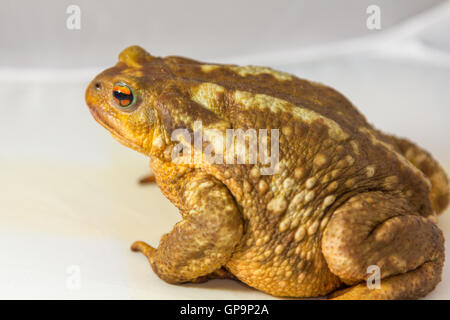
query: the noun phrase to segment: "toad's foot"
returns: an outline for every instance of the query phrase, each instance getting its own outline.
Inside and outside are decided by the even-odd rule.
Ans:
[[[224,268],[223,267],[221,268],[216,270],[208,275],[199,277],[189,282],[196,283],[201,283],[206,282],[210,280],[217,279],[226,279],[237,280],[237,278],[230,272]]]
[[[216,270],[211,273],[204,276],[199,277],[188,282],[197,283],[201,283],[206,282],[213,279],[229,279],[236,280],[236,277],[226,269],[222,267],[222,268]],[[143,254],[149,259],[150,263],[152,263],[152,258],[156,251],[156,249],[146,243],[142,241],[136,241],[131,245],[131,250],[135,252],[140,252]]]
[[[408,299],[422,297],[435,288],[436,279],[440,279],[440,275],[442,264],[436,261],[424,263],[418,268],[399,275],[388,277],[381,280],[379,288],[369,288],[365,282],[346,289],[339,290],[327,297],[334,300],[358,300],[365,299],[370,300],[393,299]]]
[[[156,249],[146,243],[142,241],[137,241],[133,243],[131,247],[131,250],[135,252],[140,252],[144,254],[148,259],[152,259],[151,258],[156,251]]]
[[[149,174],[151,175],[148,175],[140,179],[139,180],[139,184],[152,184],[156,182],[156,179],[154,175],[153,174]]]

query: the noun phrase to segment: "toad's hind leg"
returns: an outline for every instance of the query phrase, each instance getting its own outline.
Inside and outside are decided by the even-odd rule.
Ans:
[[[430,180],[431,184],[430,198],[434,211],[439,214],[444,211],[447,207],[449,203],[450,197],[449,181],[445,172],[438,162],[426,151],[415,144],[406,139],[393,136],[390,136],[394,143],[399,149],[402,154],[416,167],[424,173]]]
[[[406,200],[379,192],[369,192],[355,196],[349,200],[334,213],[327,226],[322,239],[322,251],[331,271],[350,287],[332,294],[330,298],[345,299],[410,299],[422,297],[434,289],[441,279],[442,270],[444,259],[444,240],[441,230],[431,221],[415,213]],[[375,266],[379,267],[380,283],[380,288],[370,288],[366,284],[366,280],[375,274],[368,266]]]

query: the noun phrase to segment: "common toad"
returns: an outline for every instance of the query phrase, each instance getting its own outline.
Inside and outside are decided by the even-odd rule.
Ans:
[[[176,56],[154,57],[138,46],[132,46],[122,52],[116,65],[97,76],[87,88],[86,101],[94,118],[121,143],[150,157],[150,165],[160,190],[180,211],[182,219],[171,232],[163,236],[157,249],[138,240],[131,248],[146,255],[155,273],[169,283],[199,282],[214,278],[236,278],[250,286],[276,296],[303,297],[325,296],[341,299],[397,299],[422,297],[434,289],[441,278],[444,259],[444,239],[435,217],[447,207],[449,200],[448,177],[430,154],[408,140],[383,133],[373,127],[344,96],[327,86],[263,67],[210,64]],[[226,145],[222,139],[230,129],[248,134],[242,141],[232,140],[236,147],[230,158],[224,159]],[[366,284],[372,266],[378,268],[381,279],[379,288],[374,289]],[[255,137],[259,147],[256,161],[249,156]],[[204,133],[200,143],[190,138],[197,133]],[[267,160],[268,153],[276,156],[276,163]],[[192,147],[191,152],[184,153],[184,147]]]

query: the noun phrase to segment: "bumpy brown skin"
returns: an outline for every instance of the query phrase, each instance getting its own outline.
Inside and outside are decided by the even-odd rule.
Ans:
[[[444,258],[443,236],[436,224],[436,215],[447,207],[449,196],[448,179],[441,167],[429,154],[409,141],[384,134],[374,129],[347,99],[331,88],[266,68],[208,64],[180,57],[155,58],[140,47],[133,46],[123,51],[116,66],[103,72],[93,80],[86,92],[86,101],[94,117],[122,143],[151,157],[151,167],[161,191],[179,208],[183,218],[170,233],[163,236],[157,249],[138,241],[131,248],[146,254],[156,275],[170,283],[199,282],[216,277],[234,277],[251,286],[276,296],[306,297],[327,296],[346,299],[389,299],[418,298],[430,292],[440,280]],[[226,129],[279,129],[279,161],[274,175],[262,175],[263,164],[219,164],[201,159],[191,164],[172,163],[171,153],[176,143],[170,138],[175,129],[184,128],[192,132],[196,120],[201,120],[204,127],[217,129],[224,133]],[[124,82],[134,90],[137,101],[133,108],[123,110],[112,102],[112,88],[115,82]],[[381,289],[369,289],[365,283],[369,265],[378,265],[381,273]]]

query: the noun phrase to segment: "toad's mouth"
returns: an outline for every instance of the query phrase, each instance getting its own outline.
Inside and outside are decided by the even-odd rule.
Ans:
[[[91,114],[96,121],[107,130],[108,130],[114,139],[118,141],[125,146],[130,148],[136,151],[144,154],[150,156],[148,152],[144,148],[137,144],[124,137],[118,129],[108,124],[108,122],[105,118],[104,113],[98,112],[98,108],[89,103],[87,103],[89,109]]]

